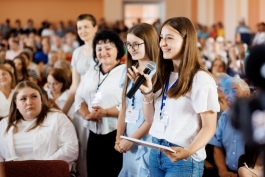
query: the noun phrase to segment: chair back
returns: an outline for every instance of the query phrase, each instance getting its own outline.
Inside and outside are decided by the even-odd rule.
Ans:
[[[26,161],[16,161],[0,162],[0,166],[4,167],[3,168],[4,173],[4,177],[68,177],[70,176],[69,167],[68,163],[64,161],[60,160],[30,160]]]

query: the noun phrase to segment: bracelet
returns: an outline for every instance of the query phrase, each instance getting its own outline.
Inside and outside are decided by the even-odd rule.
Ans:
[[[182,148],[188,151],[188,157],[186,159],[190,157],[190,150],[187,148]]]
[[[142,99],[142,102],[145,104],[150,104],[155,100],[153,99],[149,102],[144,101],[144,99]]]
[[[146,93],[141,91],[141,92],[143,95],[147,95],[153,92],[153,88],[148,92]]]

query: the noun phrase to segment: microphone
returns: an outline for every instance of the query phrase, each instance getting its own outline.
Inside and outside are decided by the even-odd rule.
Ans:
[[[130,90],[126,95],[127,97],[131,99],[132,97],[136,92],[144,81],[146,80],[144,76],[142,75],[140,75],[133,86]],[[154,70],[156,68],[156,64],[152,61],[148,62],[147,66],[144,70],[143,72],[146,74],[150,74],[152,70]]]

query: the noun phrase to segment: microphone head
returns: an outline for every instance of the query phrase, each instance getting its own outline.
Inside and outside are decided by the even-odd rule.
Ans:
[[[147,68],[148,68],[152,71],[153,70],[157,67],[156,66],[155,62],[151,61],[149,63],[148,61]]]

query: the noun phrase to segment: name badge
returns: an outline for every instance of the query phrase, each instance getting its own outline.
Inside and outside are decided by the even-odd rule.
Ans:
[[[102,100],[102,95],[100,91],[96,92],[92,92],[91,95],[91,106],[98,106],[100,102],[101,104]]]
[[[154,126],[155,131],[162,133],[164,133],[166,128],[166,126],[164,122],[160,121],[160,118],[156,118],[158,119],[155,119],[153,124]]]
[[[125,121],[127,123],[131,123],[135,124],[137,122],[139,114],[139,111],[137,110],[135,110],[131,108],[126,110]]]

